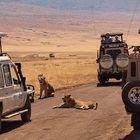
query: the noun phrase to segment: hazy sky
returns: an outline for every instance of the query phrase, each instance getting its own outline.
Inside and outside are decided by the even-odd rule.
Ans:
[[[94,10],[92,9],[102,11],[102,10],[109,11],[111,10],[115,11],[113,10],[117,11],[115,10],[124,11],[133,11],[136,7],[139,12],[140,10],[140,2],[137,2],[140,0],[17,0],[19,1],[31,3],[38,4],[42,4],[51,7],[60,9],[71,10]]]

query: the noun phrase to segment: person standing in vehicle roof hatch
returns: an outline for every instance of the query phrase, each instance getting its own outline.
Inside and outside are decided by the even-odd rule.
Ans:
[[[107,33],[105,37],[105,43],[111,43],[112,41],[112,37],[111,39],[109,33]]]
[[[120,41],[118,36],[115,36],[115,41],[113,41],[117,43],[122,42]]]

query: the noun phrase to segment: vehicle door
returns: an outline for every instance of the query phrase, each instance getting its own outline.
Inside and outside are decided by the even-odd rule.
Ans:
[[[2,68],[4,80],[5,85],[4,83],[4,88],[2,90],[3,97],[2,101],[3,99],[3,104],[4,112],[8,112],[10,111],[10,112],[15,109],[15,106],[14,93],[12,81],[10,69],[10,67],[9,63],[5,64],[2,64]]]
[[[25,96],[24,98],[25,94],[23,92],[23,88],[21,84],[21,81],[18,75],[18,73],[16,69],[16,66],[13,64],[10,65],[11,69],[11,72],[12,80],[14,96],[15,103],[17,108],[19,108],[23,106],[24,100]]]
[[[7,108],[6,103],[6,98],[7,98],[5,94],[6,93],[5,90],[5,84],[3,74],[2,66],[0,63],[0,100],[3,104],[3,112],[6,112],[7,109],[5,108]]]

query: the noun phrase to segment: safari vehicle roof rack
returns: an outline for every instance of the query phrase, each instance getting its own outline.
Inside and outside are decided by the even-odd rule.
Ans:
[[[8,35],[2,32],[0,32],[0,56],[4,56],[2,55],[7,56],[5,54],[7,53],[3,53],[2,50],[2,37],[6,37]],[[8,53],[7,55],[9,56]]]
[[[7,53],[5,52],[0,55],[1,56],[7,56],[11,59],[10,55]]]
[[[132,46],[128,49],[133,49],[133,52],[136,52],[134,53],[139,52],[140,54],[140,46]]]
[[[117,36],[115,35],[120,36],[122,36],[124,34],[122,33],[107,33],[105,34],[101,34],[101,37],[106,37],[107,34],[110,36]]]

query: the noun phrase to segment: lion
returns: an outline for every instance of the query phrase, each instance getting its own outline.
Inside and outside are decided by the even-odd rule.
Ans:
[[[44,98],[50,97],[54,97],[54,92],[55,92],[54,88],[50,85],[46,79],[46,78],[43,74],[39,74],[38,76],[38,80],[40,85],[40,95],[39,99],[43,98],[42,97],[43,91],[45,95]]]
[[[98,103],[89,102],[85,102],[78,100],[74,99],[71,95],[64,95],[64,97],[62,99],[64,103],[61,104],[53,107],[54,109],[57,108],[74,108],[84,110],[92,109],[97,110],[98,104]]]

